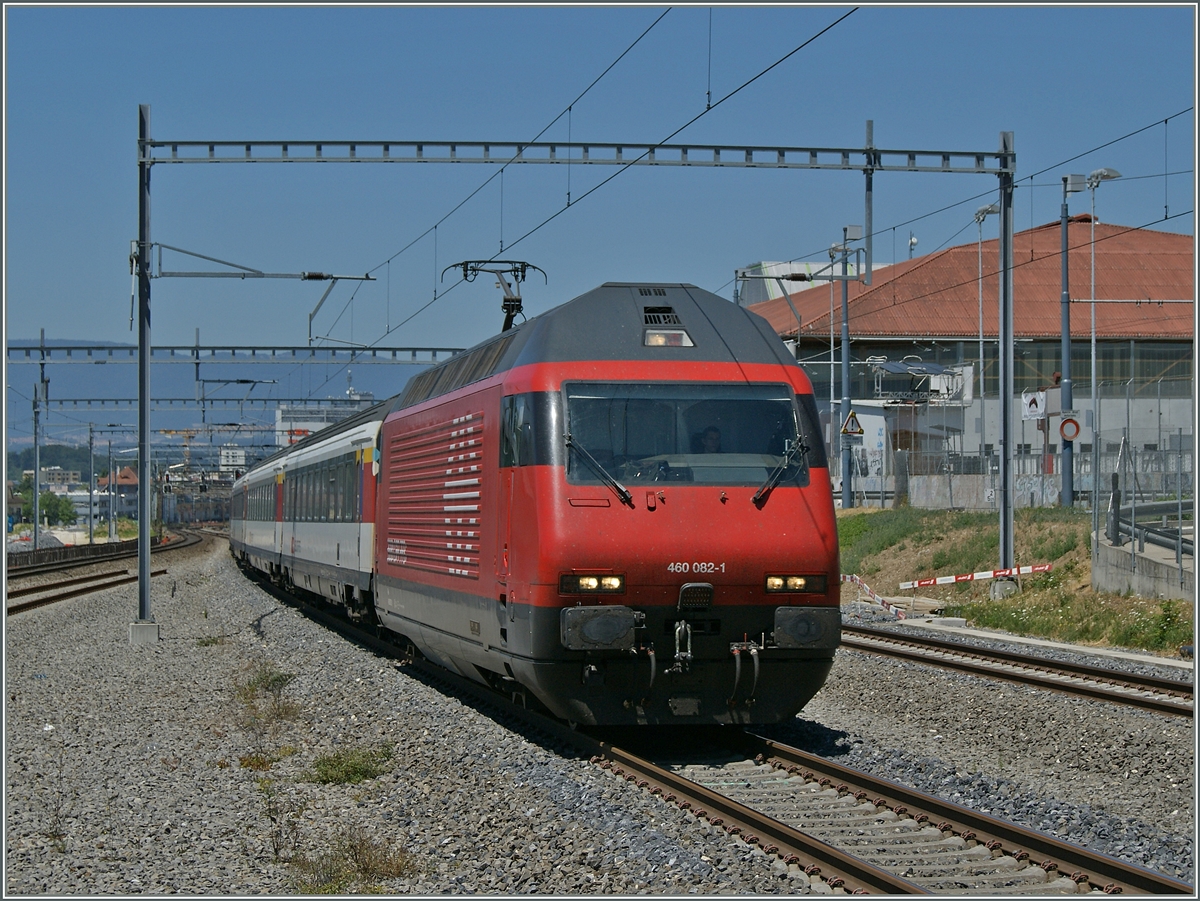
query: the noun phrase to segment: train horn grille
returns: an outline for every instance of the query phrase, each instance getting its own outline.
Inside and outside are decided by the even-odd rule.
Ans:
[[[648,326],[671,325],[680,325],[681,321],[677,313],[669,306],[648,306],[643,308],[644,312],[644,324]]]
[[[693,611],[706,611],[711,608],[714,592],[713,585],[709,583],[687,583],[681,587],[678,600],[678,608],[680,612]]]

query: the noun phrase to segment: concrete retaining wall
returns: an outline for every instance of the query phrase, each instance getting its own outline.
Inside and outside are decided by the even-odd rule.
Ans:
[[[996,480],[993,476],[979,474],[973,475],[959,474],[949,478],[945,475],[907,476],[908,499],[910,506],[927,509],[964,509],[978,511],[998,511],[998,504],[994,497],[988,495]],[[1020,475],[1014,478],[1014,506],[1019,508],[1033,506],[1056,506],[1059,499],[1058,476]],[[880,483],[883,483],[884,506],[892,506],[896,480],[892,478],[867,477],[856,479],[854,486],[857,506],[880,507]],[[840,497],[840,489],[834,484],[835,498]]]
[[[1097,561],[1092,570],[1092,588],[1101,591],[1133,594],[1148,598],[1193,600],[1195,596],[1194,560],[1185,554],[1181,584],[1180,571],[1172,552],[1149,545],[1133,559],[1129,543],[1122,547],[1113,547],[1101,536]]]

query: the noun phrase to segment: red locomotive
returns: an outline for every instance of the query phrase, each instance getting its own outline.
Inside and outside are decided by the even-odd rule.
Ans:
[[[398,397],[266,460],[236,485],[231,548],[244,561],[325,596],[405,637],[427,657],[467,677],[534,699],[563,719],[586,724],[770,723],[794,716],[822,686],[840,640],[838,552],[830,480],[810,382],[764,319],[692,285],[606,284],[420,374]],[[339,510],[356,510],[338,525],[295,521],[298,504],[258,502],[276,521],[258,537],[236,493],[287,494],[292,464],[321,457],[357,460]],[[362,554],[344,567],[318,533],[348,527],[374,543],[373,561]],[[293,551],[288,537],[307,527],[311,533]]]

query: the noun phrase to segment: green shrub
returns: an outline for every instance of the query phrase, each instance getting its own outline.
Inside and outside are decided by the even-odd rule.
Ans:
[[[367,748],[359,747],[341,750],[328,755],[319,756],[314,762],[311,770],[305,774],[306,780],[320,783],[357,784],[365,780],[375,778],[388,771],[388,762],[394,753],[390,747],[384,746],[377,748]]]

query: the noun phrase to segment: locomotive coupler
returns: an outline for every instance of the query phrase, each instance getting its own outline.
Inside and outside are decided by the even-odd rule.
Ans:
[[[690,623],[685,620],[680,620],[675,626],[675,663],[665,672],[680,673],[687,673],[693,657],[692,650],[692,632]]]
[[[754,641],[732,642],[730,648],[735,664],[735,678],[732,692],[727,702],[730,707],[734,706],[741,675],[743,653],[749,653],[753,663],[753,680],[749,694],[744,702],[747,705],[753,704],[760,672],[759,652],[763,647]]]

